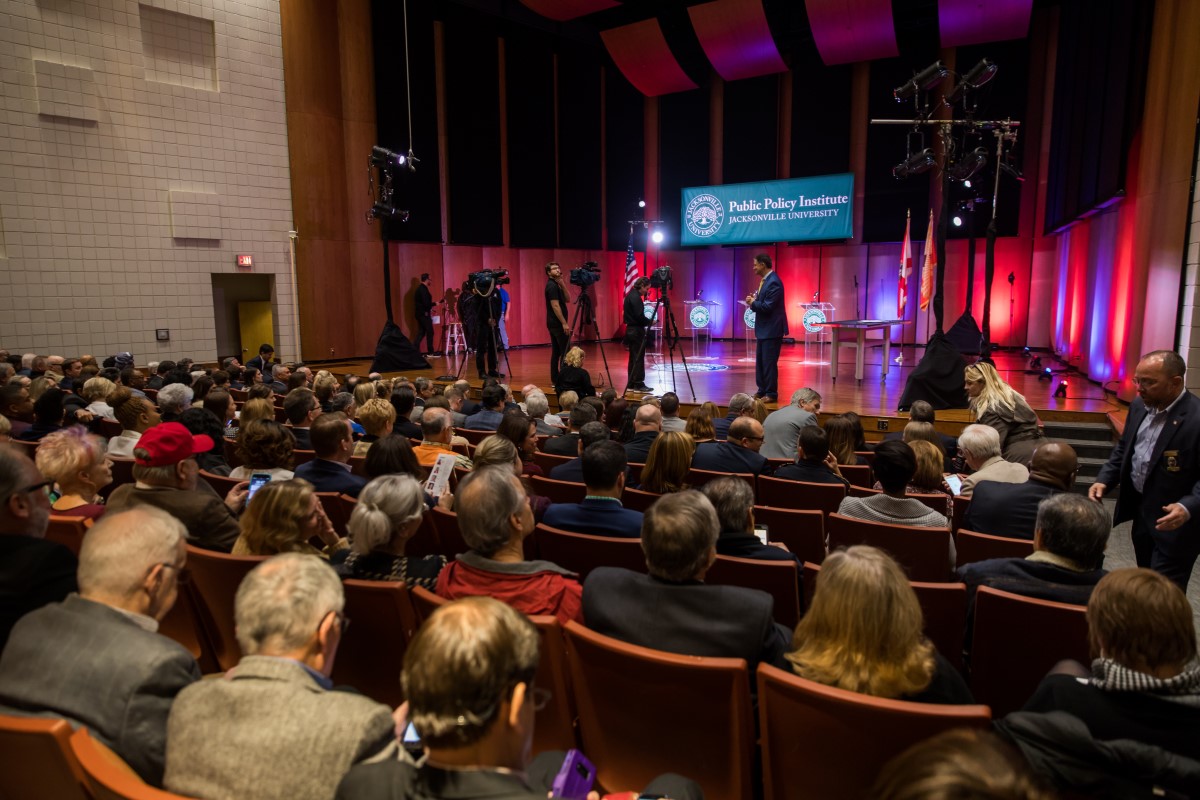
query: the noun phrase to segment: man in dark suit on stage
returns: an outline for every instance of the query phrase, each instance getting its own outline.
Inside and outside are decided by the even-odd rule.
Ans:
[[[432,319],[432,313],[435,303],[431,291],[432,282],[429,273],[422,273],[420,277],[420,283],[416,290],[414,300],[418,331],[414,339],[414,343],[419,349],[423,338],[426,342],[426,355],[436,355],[434,348],[434,329]]]
[[[642,392],[647,392],[653,389],[644,383],[645,374],[644,357],[646,332],[649,321],[645,316],[644,303],[649,290],[650,282],[648,278],[643,277],[637,279],[623,301],[623,321],[626,327],[624,342],[629,351],[627,372],[629,389]]]
[[[722,442],[705,442],[698,445],[692,460],[691,468],[712,471],[736,473],[769,474],[770,468],[768,460],[758,453],[764,439],[762,425],[752,417],[744,416],[734,420],[729,429],[727,440]]]
[[[761,252],[755,258],[753,264],[754,272],[761,280],[757,291],[745,298],[756,317],[755,323],[756,353],[755,364],[757,388],[756,397],[776,401],[778,397],[778,364],[783,338],[789,334],[784,287],[773,267],[770,256]]]
[[[678,654],[746,659],[752,672],[761,661],[786,668],[783,654],[790,646],[791,632],[773,621],[773,599],[765,592],[741,587],[706,585],[702,581],[715,560],[720,524],[711,502],[699,492],[691,490],[662,496],[646,513],[641,538],[649,575],[618,568],[598,567],[590,573],[584,584],[583,609],[585,624],[594,631],[634,644]]]
[[[347,417],[340,411],[317,416],[311,427],[310,436],[316,457],[295,469],[295,477],[309,481],[317,492],[335,492],[356,498],[367,482],[365,478],[352,474],[349,462],[354,450],[353,432]]]
[[[1073,488],[1078,470],[1078,461],[1074,448],[1062,442],[1048,441],[1036,449],[1031,460],[1029,481],[1017,484],[984,481],[976,485],[962,525],[970,531],[1008,537],[1030,539],[1034,538],[1039,502],[1052,495],[1069,491]]]
[[[568,531],[601,536],[636,538],[641,534],[643,516],[641,512],[623,507],[620,498],[625,485],[627,463],[624,448],[616,442],[602,441],[585,447],[582,454],[582,473],[587,490],[585,499],[579,503],[554,503],[546,511],[542,520],[546,525]]]
[[[1132,539],[1138,566],[1155,569],[1185,590],[1200,551],[1200,402],[1184,385],[1185,361],[1175,352],[1162,350],[1143,355],[1134,372],[1139,394],[1131,404],[1123,435],[1089,491],[1089,498],[1099,501],[1112,485],[1121,487],[1113,522],[1133,520]]]

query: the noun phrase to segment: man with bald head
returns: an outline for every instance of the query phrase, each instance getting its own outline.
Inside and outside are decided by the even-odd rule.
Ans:
[[[733,420],[729,427],[726,441],[707,442],[699,444],[693,456],[692,468],[712,471],[736,473],[769,474],[770,466],[768,459],[758,452],[764,441],[763,425],[751,416],[742,416]]]
[[[634,435],[624,446],[628,462],[642,464],[646,463],[651,446],[662,430],[662,414],[660,408],[648,403],[644,403],[637,409],[634,420]]]
[[[1097,502],[1114,486],[1121,488],[1115,509],[1114,524],[1133,519],[1131,534],[1138,566],[1158,571],[1186,590],[1200,547],[1200,400],[1184,387],[1185,362],[1176,352],[1163,350],[1145,354],[1134,371],[1138,395],[1131,404],[1123,435],[1089,491],[1089,497]]]
[[[1069,444],[1053,441],[1045,441],[1033,453],[1028,481],[1016,484],[993,481],[985,481],[976,485],[962,526],[971,531],[1013,538],[1034,539],[1038,504],[1045,498],[1058,493],[1072,490],[1078,470],[1078,460],[1074,449]]]

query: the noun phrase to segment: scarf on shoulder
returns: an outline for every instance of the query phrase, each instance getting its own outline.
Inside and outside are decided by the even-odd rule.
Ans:
[[[1116,692],[1142,692],[1159,696],[1166,700],[1200,708],[1200,661],[1194,660],[1188,664],[1180,674],[1168,679],[1162,679],[1124,667],[1111,659],[1101,658],[1093,662],[1091,684],[1100,690]]]

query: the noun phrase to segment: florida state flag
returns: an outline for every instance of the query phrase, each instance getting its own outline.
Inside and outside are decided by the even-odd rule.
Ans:
[[[920,286],[920,309],[925,311],[928,307],[933,293],[933,278],[936,265],[936,251],[934,235],[934,217],[931,209],[928,224]]]

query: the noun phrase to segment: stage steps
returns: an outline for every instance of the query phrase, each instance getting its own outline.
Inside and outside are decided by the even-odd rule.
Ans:
[[[1044,429],[1046,437],[1065,442],[1075,449],[1079,460],[1079,470],[1074,491],[1085,495],[1101,469],[1108,460],[1116,443],[1114,430],[1109,423],[1072,422],[1055,420],[1046,422]],[[1114,486],[1106,496],[1116,496]]]

